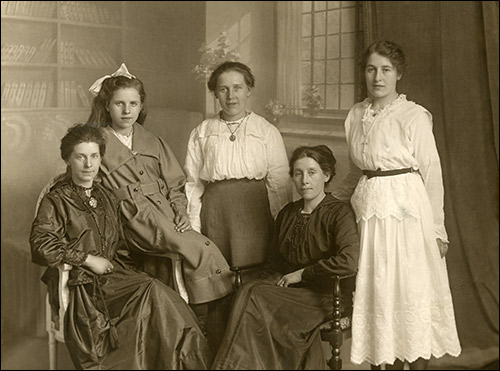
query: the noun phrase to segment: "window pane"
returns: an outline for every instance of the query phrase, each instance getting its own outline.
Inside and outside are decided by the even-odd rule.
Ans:
[[[326,9],[326,1],[314,1],[314,9],[315,11],[324,10]]]
[[[340,109],[349,109],[353,106],[354,102],[354,84],[348,84],[344,85],[343,83],[340,90],[341,98]]]
[[[311,12],[312,6],[311,8],[312,2],[313,1],[302,1],[303,9],[303,13],[306,12]]]
[[[307,37],[309,38],[302,38],[302,60],[310,60],[311,58],[311,38]]]
[[[354,83],[354,64],[355,62],[353,58],[348,58],[350,59],[343,59],[341,62],[341,82],[344,83]]]
[[[313,66],[314,71],[313,76],[313,83],[315,84],[324,83],[325,81],[325,69],[324,62],[314,62]]]
[[[325,39],[324,35],[319,37],[315,37],[314,40],[314,58],[315,60],[320,59],[325,59]]]
[[[347,9],[342,9],[341,11],[342,19],[342,23],[341,21],[342,26],[341,28],[342,32],[354,32],[355,30],[355,9],[353,8],[349,8]]]
[[[303,22],[302,27],[302,36],[311,36],[311,14],[303,14],[302,18]]]
[[[331,11],[328,11],[327,22],[327,33],[330,34],[338,34],[340,29],[340,27],[339,10],[335,10]]]
[[[326,90],[326,109],[339,109],[339,85],[327,85]]]
[[[319,91],[319,93],[323,99],[323,101],[320,107],[322,109],[324,109],[325,99],[325,85],[318,85]]]
[[[327,77],[326,82],[332,84],[332,83],[336,83],[338,84],[340,79],[339,72],[339,61],[337,60],[331,60],[327,61]]]
[[[335,36],[328,36],[327,40],[327,58],[330,59],[335,58],[339,58],[340,54],[339,36],[337,35],[333,35]]]
[[[342,7],[345,8],[350,7],[354,7],[356,3],[356,1],[342,1],[340,2]]]
[[[317,35],[324,35],[326,32],[326,12],[321,12],[319,13],[315,13],[314,18],[314,34]]]
[[[355,55],[355,34],[343,34],[341,37],[341,56],[345,58],[352,57],[356,56]]]
[[[338,1],[330,1],[326,2],[328,3],[328,9],[332,9],[339,8],[340,4],[340,2]]]
[[[301,73],[302,73],[301,77],[302,83],[309,84],[311,83],[311,63],[309,62],[302,62],[302,69]]]

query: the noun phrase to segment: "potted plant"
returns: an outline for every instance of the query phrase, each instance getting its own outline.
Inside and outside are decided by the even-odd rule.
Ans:
[[[315,85],[313,85],[304,91],[304,100],[308,109],[309,113],[313,116],[317,114],[317,112],[322,105],[323,103],[323,99],[319,91],[319,87]]]
[[[211,74],[217,66],[226,61],[239,61],[240,57],[239,53],[232,49],[228,40],[226,32],[221,32],[216,41],[216,47],[212,48],[205,43],[202,44],[199,50],[201,54],[199,63],[194,67],[193,71],[196,75],[196,79],[197,79],[203,82],[207,82]]]
[[[264,109],[265,113],[271,117],[272,118],[272,122],[276,125],[280,124],[279,123],[280,118],[285,115],[285,110],[286,106],[278,100],[276,99],[272,99],[265,105]]]

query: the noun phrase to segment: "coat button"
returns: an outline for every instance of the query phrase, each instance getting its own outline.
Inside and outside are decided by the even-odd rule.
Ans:
[[[144,173],[143,169],[142,171],[141,169],[139,172],[140,175],[143,175]]]
[[[219,270],[218,268],[216,271],[217,274],[220,274],[221,272],[220,268]]]
[[[133,189],[135,191],[133,192],[138,192],[139,189],[137,187]]]
[[[161,201],[159,200],[158,199],[157,204],[161,204]]]
[[[205,245],[208,245],[206,246],[210,245],[210,241],[205,241]]]

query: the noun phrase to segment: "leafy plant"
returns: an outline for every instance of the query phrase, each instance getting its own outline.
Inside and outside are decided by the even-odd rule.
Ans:
[[[240,55],[236,50],[232,49],[227,37],[226,32],[221,32],[216,41],[216,46],[214,49],[205,43],[202,44],[199,50],[201,53],[199,64],[194,67],[193,71],[196,75],[196,79],[203,82],[206,82],[216,67],[222,63],[228,61],[240,61]]]
[[[322,106],[323,102],[323,98],[320,93],[319,91],[319,87],[315,85],[313,85],[304,91],[304,100],[306,103],[306,105],[311,112],[315,112]]]
[[[268,115],[272,116],[274,122],[277,123],[281,117],[285,115],[285,110],[286,106],[278,100],[276,99],[272,99],[265,105],[264,110]]]

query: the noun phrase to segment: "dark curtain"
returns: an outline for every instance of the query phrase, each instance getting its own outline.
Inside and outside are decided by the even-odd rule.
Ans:
[[[425,106],[433,115],[435,136],[442,163],[445,189],[445,207],[446,225],[450,241],[447,263],[460,340],[463,348],[497,349],[496,356],[498,360],[499,326],[499,254],[498,171],[498,2],[391,1],[363,2],[365,43],[378,39],[389,39],[401,45],[407,54],[408,68],[398,86],[398,92],[407,94],[407,98]]]

